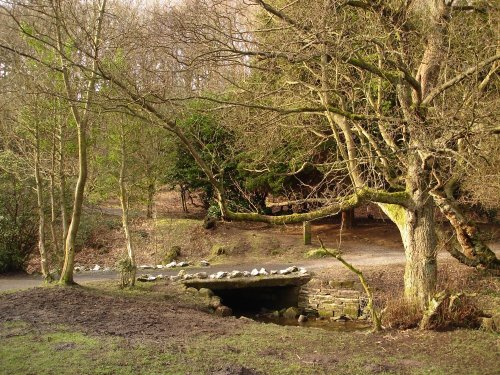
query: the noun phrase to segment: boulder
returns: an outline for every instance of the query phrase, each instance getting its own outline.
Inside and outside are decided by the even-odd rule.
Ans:
[[[92,271],[97,271],[101,270],[101,266],[100,266],[96,264],[92,269]]]
[[[220,306],[216,308],[215,313],[218,316],[225,317],[230,316],[233,314],[232,309],[226,306],[222,305],[220,305]]]
[[[200,262],[200,266],[205,267],[211,266],[210,265],[210,263],[206,260],[201,260]]]
[[[278,273],[278,271],[276,270],[270,270],[270,274],[273,275],[277,275]]]
[[[216,227],[217,222],[216,219],[207,217],[204,220],[203,227],[206,229],[215,229]]]
[[[214,296],[214,294],[212,290],[207,288],[200,288],[198,292],[201,297],[203,297],[210,298]]]
[[[294,307],[289,307],[284,311],[283,316],[286,319],[296,319],[300,314],[300,312],[298,308]]]
[[[216,309],[220,306],[222,305],[221,298],[215,295],[211,297],[209,303],[209,307]]]
[[[154,269],[155,267],[151,265],[141,265],[137,268],[142,269]]]
[[[199,272],[193,275],[195,276],[193,277],[201,279],[206,279],[208,278],[208,274],[205,272]]]
[[[161,265],[156,265],[157,270],[158,269],[162,269],[163,267],[163,265],[159,264]]]
[[[164,257],[163,258],[163,263],[169,263],[175,260],[181,253],[181,248],[178,246],[171,246],[165,253]]]
[[[175,268],[177,266],[177,262],[175,261],[173,261],[165,265],[165,268]]]
[[[254,268],[250,273],[251,276],[258,276],[259,274],[259,270],[258,270]]]
[[[176,264],[178,265],[176,266],[181,267],[186,267],[190,264],[187,262],[180,262]]]

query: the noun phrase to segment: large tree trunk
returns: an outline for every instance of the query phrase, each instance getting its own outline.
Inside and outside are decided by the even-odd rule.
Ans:
[[[413,211],[405,210],[405,224],[400,229],[405,251],[406,260],[404,280],[404,293],[406,301],[424,309],[435,293],[437,274],[436,249],[437,240],[435,230],[434,207],[431,199],[427,204],[420,209]]]
[[[436,250],[437,240],[434,213],[434,207],[432,199],[427,199],[423,205],[417,209],[408,209],[400,206],[383,204],[380,205],[383,210],[398,227],[403,243],[406,258],[404,280],[404,293],[405,299],[409,304],[417,306],[421,309],[425,309],[429,301],[433,296],[435,292],[437,273]]]
[[[429,301],[434,297],[437,275],[437,242],[435,212],[435,205],[430,193],[430,169],[428,165],[428,160],[417,153],[411,153],[408,159],[408,169],[406,179],[407,184],[406,190],[410,196],[411,203],[405,207],[401,206],[378,204],[383,210],[398,227],[403,243],[406,259],[404,281],[404,295],[408,304],[417,306],[424,311]]]

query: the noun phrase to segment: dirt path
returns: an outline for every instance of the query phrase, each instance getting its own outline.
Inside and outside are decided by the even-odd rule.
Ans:
[[[189,273],[203,272],[214,273],[221,271],[231,271],[236,269],[242,271],[250,271],[254,268],[281,269],[294,265],[305,268],[313,272],[319,272],[328,270],[330,274],[343,270],[343,266],[339,262],[334,259],[323,258],[325,259],[305,260],[281,262],[271,261],[240,263],[230,263],[205,267],[191,267],[183,268]],[[372,251],[360,251],[345,255],[345,258],[354,265],[361,268],[366,267],[374,267],[388,265],[404,265],[405,259],[403,252],[400,250],[389,250],[376,247],[371,247]],[[43,279],[38,275],[17,274],[13,275],[6,275],[0,276],[0,291],[27,289],[43,285]],[[111,280],[119,280],[119,274],[115,271],[86,271],[75,274],[75,281],[80,284],[84,284],[89,282]],[[179,272],[181,268],[173,269],[142,269],[138,271],[138,275],[144,273],[155,275],[161,274],[167,276],[175,275]],[[448,260],[452,259],[448,253],[441,253],[437,256],[439,261]]]

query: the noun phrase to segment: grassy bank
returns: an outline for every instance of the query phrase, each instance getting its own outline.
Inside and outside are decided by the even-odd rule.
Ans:
[[[141,286],[139,291],[121,291],[109,282],[81,288],[42,288],[0,296],[0,368],[2,373],[10,374],[236,374],[243,367],[264,374],[497,374],[500,361],[499,335],[476,330],[457,330],[445,332],[397,331],[385,331],[380,334],[368,334],[364,332],[335,332],[297,327],[285,327],[232,318],[220,318],[203,311],[195,297],[169,285]]]

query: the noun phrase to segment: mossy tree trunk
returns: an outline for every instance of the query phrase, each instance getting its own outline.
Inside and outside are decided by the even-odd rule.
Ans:
[[[434,296],[437,277],[437,242],[435,212],[435,204],[429,192],[431,174],[430,170],[418,155],[412,155],[409,160],[409,167],[406,178],[407,184],[406,189],[409,195],[409,204],[405,207],[394,205],[378,204],[382,209],[397,226],[400,232],[406,256],[404,280],[404,295],[407,302],[424,310],[430,300]]]

